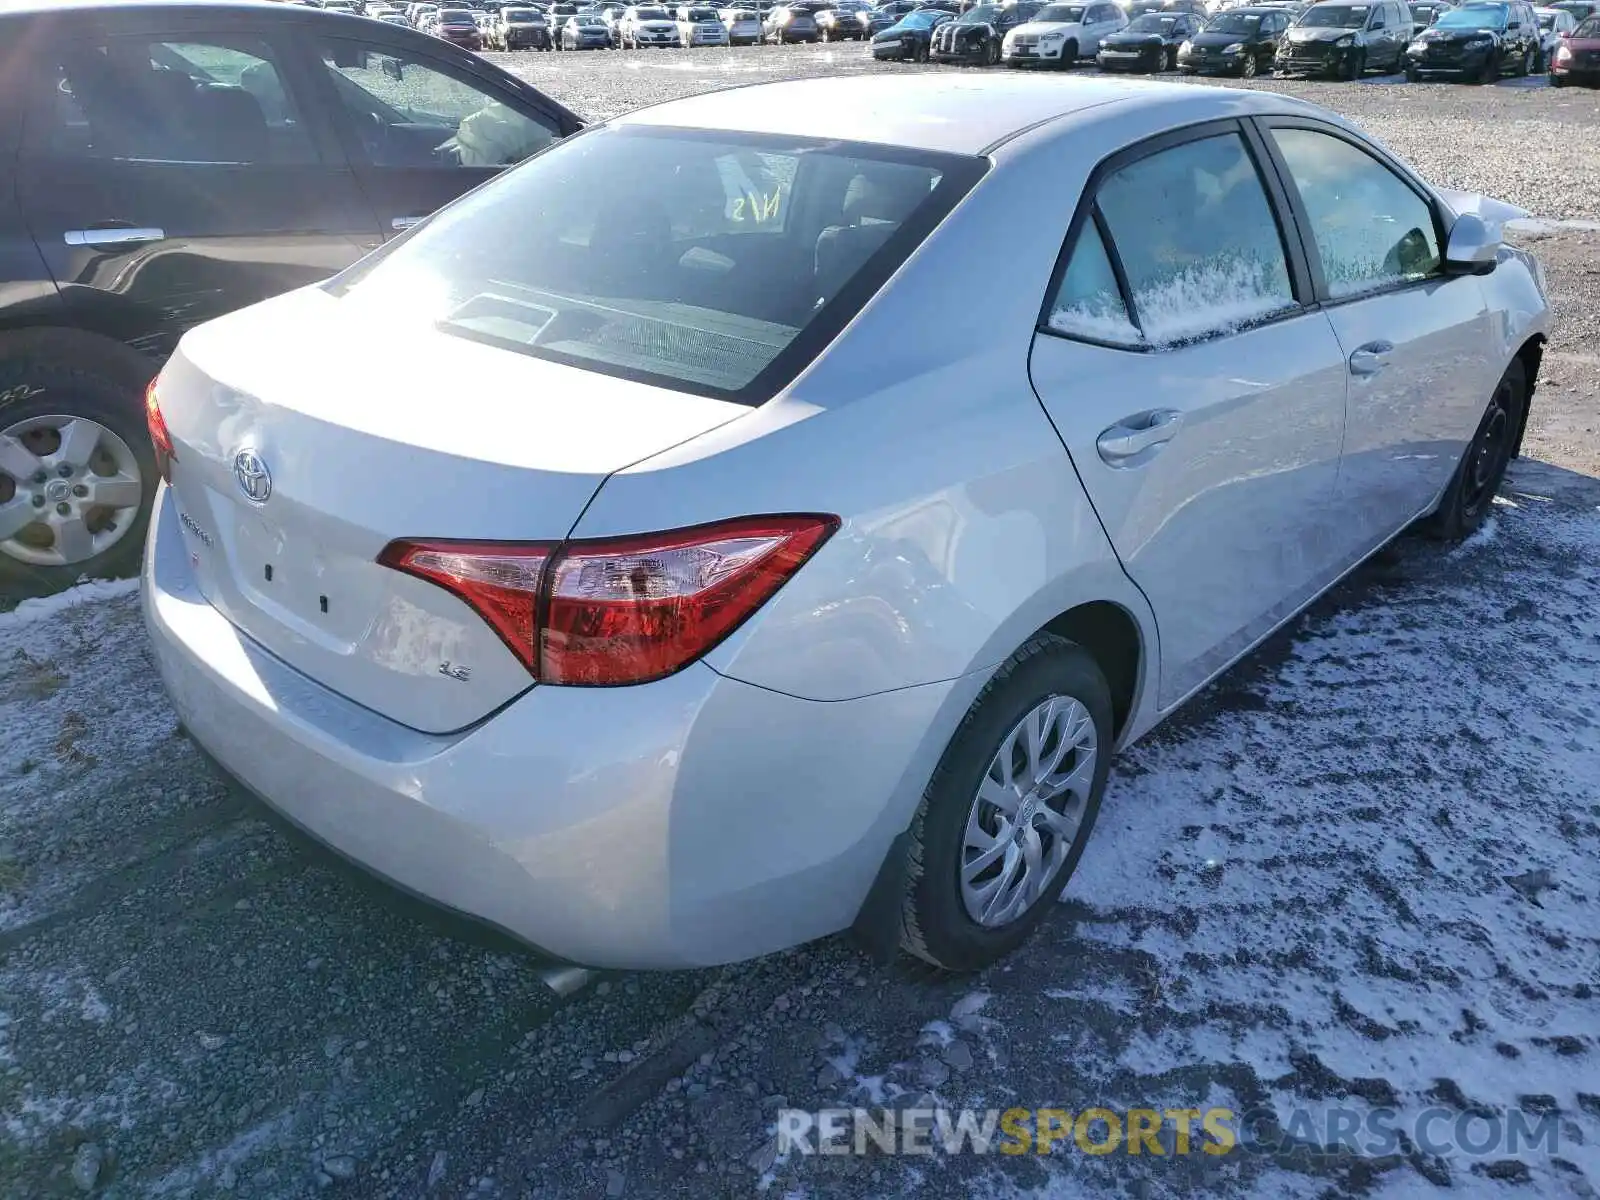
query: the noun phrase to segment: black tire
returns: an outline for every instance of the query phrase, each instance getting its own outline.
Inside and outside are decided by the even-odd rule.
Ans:
[[[1484,414],[1435,512],[1421,522],[1421,530],[1432,538],[1455,542],[1474,533],[1486,519],[1518,442],[1526,410],[1527,380],[1522,360],[1515,359],[1498,382]]]
[[[158,476],[144,418],[142,389],[156,368],[130,351],[126,360],[111,347],[102,353],[95,347],[51,338],[46,330],[44,336],[29,336],[28,332],[0,339],[0,430],[32,417],[59,414],[85,417],[100,424],[121,439],[132,451],[143,482],[143,493],[135,522],[110,549],[80,562],[61,566],[47,566],[25,563],[0,550],[0,595],[10,600],[55,593],[85,578],[123,578],[137,573]],[[0,483],[0,502],[10,499],[14,483],[8,475]]]
[[[1530,76],[1535,72],[1536,60],[1534,51],[1530,48],[1525,53],[1518,67],[1517,73],[1521,78]]]
[[[1408,83],[1415,83],[1420,82],[1421,77],[1419,71],[1414,66],[1407,66],[1405,69],[1405,78]]]
[[[1164,69],[1167,71],[1175,71],[1177,68],[1177,47],[1168,47],[1165,53]]]
[[[947,747],[923,797],[909,831],[900,918],[900,945],[905,952],[950,971],[973,971],[988,965],[1016,949],[1045,917],[1076,866],[1091,835],[1105,787],[1112,740],[1112,708],[1108,684],[1092,656],[1079,645],[1042,633],[1028,642],[997,671],[973,703]],[[1083,703],[1095,725],[1098,749],[1091,783],[1073,845],[1032,906],[1009,923],[995,927],[982,926],[969,915],[962,900],[959,878],[964,834],[977,790],[1005,736],[1039,703],[1050,696],[1069,696]]]
[[[1063,70],[1077,66],[1079,58],[1079,46],[1075,39],[1064,44],[1058,64]]]
[[[1344,76],[1347,81],[1358,81],[1363,77],[1366,67],[1366,56],[1364,50],[1350,56],[1347,60]]]
[[[1244,79],[1253,79],[1258,73],[1259,65],[1256,55],[1248,50],[1240,67],[1240,77]]]
[[[1001,55],[1002,51],[1001,44],[998,40],[991,40],[987,45],[985,60],[985,65],[990,67],[998,65],[1001,59]]]
[[[1558,88],[1565,86],[1565,79],[1561,76],[1552,74],[1548,77],[1550,86]]]
[[[1498,56],[1490,55],[1486,59],[1479,77],[1476,82],[1484,85],[1496,83],[1501,78],[1502,68]]]

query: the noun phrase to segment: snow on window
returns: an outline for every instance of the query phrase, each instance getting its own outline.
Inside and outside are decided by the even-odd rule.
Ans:
[[[1296,305],[1280,266],[1241,258],[1204,263],[1184,269],[1164,279],[1154,281],[1135,291],[1134,302],[1145,339],[1152,345],[1165,346],[1232,331]]]
[[[1107,306],[1098,308],[1088,301],[1053,310],[1048,320],[1049,327],[1057,332],[1113,343],[1134,343],[1142,340],[1141,332],[1129,321],[1119,300],[1115,308]]]

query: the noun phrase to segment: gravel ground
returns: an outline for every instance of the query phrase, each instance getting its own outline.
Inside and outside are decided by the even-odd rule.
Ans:
[[[146,1197],[770,1196],[1390,1195],[1497,1190],[1592,1199],[1600,1182],[1600,902],[1593,863],[1600,852],[1600,613],[1597,233],[1548,224],[1526,234],[1546,257],[1559,318],[1524,459],[1486,532],[1453,551],[1410,541],[1368,566],[1117,764],[1095,840],[1057,918],[1013,961],[973,979],[877,968],[841,939],[718,971],[605,977],[565,1001],[550,993],[525,955],[398,899],[282,834],[212,772],[176,729],[143,648],[134,595],[109,587],[0,618],[0,1195]],[[1296,1107],[1553,1111],[1559,1151],[1436,1159],[1413,1148],[1358,1162],[1302,1129],[1293,1152],[1261,1156],[872,1159],[778,1156],[772,1136],[775,1109],[927,1097],[956,1106],[1221,1105],[1269,1109],[1288,1127]],[[1490,191],[1551,219],[1600,219],[1594,93],[1372,84],[1283,84],[1358,118],[1440,182]],[[860,47],[499,57],[593,116],[734,81],[871,67]]]

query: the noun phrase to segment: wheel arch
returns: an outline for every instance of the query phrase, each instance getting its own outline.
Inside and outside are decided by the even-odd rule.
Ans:
[[[1523,364],[1526,388],[1519,425],[1512,445],[1511,456],[1514,459],[1520,456],[1537,383],[1537,379],[1547,339],[1543,333],[1537,333],[1525,339],[1513,357]]]
[[[35,319],[13,319],[0,323],[0,357],[32,355],[62,358],[102,371],[130,387],[141,391],[160,369],[161,359],[144,352],[108,333],[53,322],[40,313]]]

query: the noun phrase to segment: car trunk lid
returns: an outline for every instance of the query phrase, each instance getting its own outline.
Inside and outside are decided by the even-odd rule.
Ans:
[[[161,376],[156,392],[174,444],[173,488],[198,585],[209,602],[264,648],[344,696],[418,730],[446,733],[470,725],[534,684],[528,669],[470,607],[445,589],[379,565],[378,554],[395,538],[560,542],[608,474],[750,411],[743,406],[614,378],[430,330],[407,328],[403,337],[319,289],[306,289],[214,322],[189,333]]]

